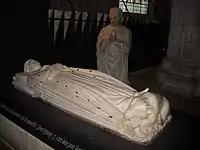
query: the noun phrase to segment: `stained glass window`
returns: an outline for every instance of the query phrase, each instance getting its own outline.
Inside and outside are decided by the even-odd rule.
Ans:
[[[147,14],[148,12],[148,0],[119,0],[119,8],[121,8],[123,12],[127,12],[139,14]],[[126,10],[128,9],[128,11]],[[127,6],[127,9],[126,8]]]

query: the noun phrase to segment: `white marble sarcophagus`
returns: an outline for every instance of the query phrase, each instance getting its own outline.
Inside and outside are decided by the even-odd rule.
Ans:
[[[15,88],[33,97],[37,97],[67,113],[75,116],[85,121],[89,122],[114,133],[126,139],[140,144],[149,143],[159,134],[171,119],[168,100],[163,96],[149,92],[148,89],[139,92],[122,82],[110,76],[95,70],[68,67],[58,63],[57,64],[41,66],[40,63],[31,59],[24,64],[24,72],[16,74],[13,78],[13,84]]]

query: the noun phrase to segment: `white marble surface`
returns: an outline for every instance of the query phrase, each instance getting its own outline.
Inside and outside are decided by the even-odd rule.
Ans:
[[[130,30],[124,26],[123,26],[121,22],[122,20],[122,12],[120,8],[115,7],[110,9],[109,15],[110,21],[111,23],[107,26],[102,29],[99,34],[98,37],[96,45],[97,53],[96,51],[97,61],[97,70],[98,70],[107,74],[129,85],[130,85],[130,83],[128,79],[128,58],[132,43],[132,34]]]
[[[163,96],[149,92],[148,88],[141,91],[137,91],[131,87],[124,83],[104,73],[94,70],[67,67],[61,64],[57,64],[41,66],[36,60],[29,60],[25,63],[24,72],[16,74],[13,79],[13,85],[18,89],[27,94],[41,99],[62,110],[79,118],[107,129],[129,140],[140,143],[147,143],[152,141],[171,119],[169,104],[168,100]]]

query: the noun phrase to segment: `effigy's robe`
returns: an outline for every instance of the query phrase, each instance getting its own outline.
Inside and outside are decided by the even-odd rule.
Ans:
[[[131,46],[131,40],[132,36],[130,30],[125,27],[121,25],[116,26],[110,25],[106,26],[108,27],[103,28],[99,35],[97,43],[97,53],[96,51],[97,59],[97,70],[98,70],[107,74],[127,84],[130,84],[128,78],[128,61],[129,53]],[[116,39],[114,40],[110,40],[110,36],[113,34],[116,34]]]
[[[37,97],[66,112],[79,118],[111,131],[129,140],[140,143],[146,143],[151,142],[170,120],[171,116],[169,113],[169,105],[168,101],[165,97],[148,92],[148,89],[139,92],[126,84],[104,73],[94,70],[75,68],[67,67],[60,64],[46,65],[42,67],[33,60],[29,60],[25,63],[24,72],[16,74],[13,78],[13,85],[19,90],[33,97]]]

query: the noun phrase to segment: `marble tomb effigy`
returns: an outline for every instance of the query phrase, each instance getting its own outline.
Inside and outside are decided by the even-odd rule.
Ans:
[[[169,104],[168,100],[163,96],[149,92],[148,88],[142,91],[137,91],[131,87],[124,83],[104,73],[94,70],[85,69],[68,67],[58,63],[57,64],[40,66],[40,63],[31,59],[25,62],[24,67],[24,72],[18,73],[14,76],[12,84],[19,90],[33,97],[35,97],[45,101],[54,106],[67,113],[75,116],[83,120],[110,131],[128,140],[142,144],[150,143],[163,129],[171,119]]]

